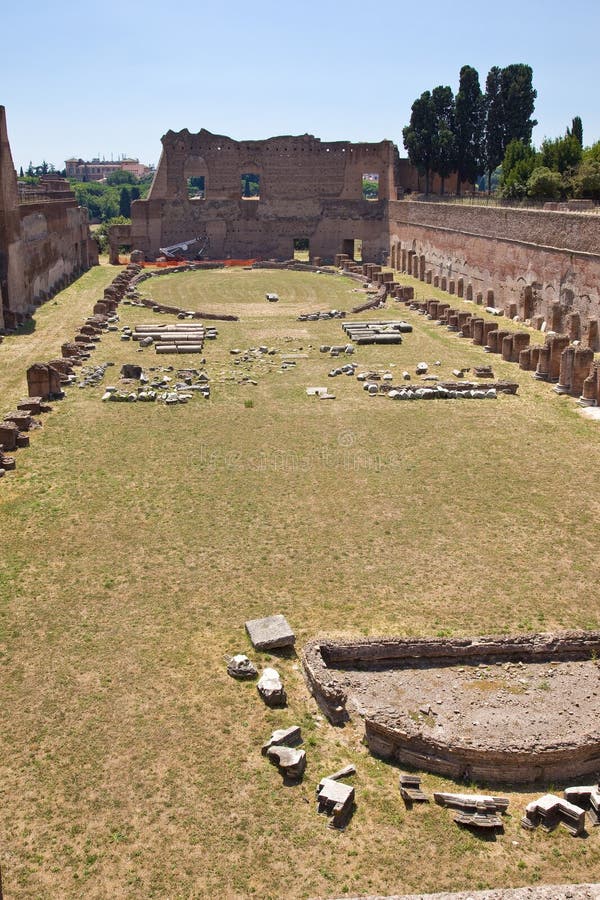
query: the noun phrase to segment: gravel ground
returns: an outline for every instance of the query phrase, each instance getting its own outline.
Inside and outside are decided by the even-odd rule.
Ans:
[[[581,884],[579,885],[560,885],[529,887],[514,889],[500,889],[471,892],[399,895],[385,897],[379,896],[345,898],[345,900],[600,900],[600,884]]]
[[[457,746],[493,749],[532,750],[592,738],[600,712],[600,667],[595,660],[534,663],[509,662],[505,663],[438,667],[425,664],[417,668],[360,671],[335,669],[329,671],[330,678],[342,684],[348,696],[348,711],[363,716],[384,716],[388,724],[418,726],[423,733]]]

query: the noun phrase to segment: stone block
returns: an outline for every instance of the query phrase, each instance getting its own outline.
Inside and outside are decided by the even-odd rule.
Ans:
[[[10,421],[0,422],[0,445],[3,450],[11,452],[17,449],[17,440],[19,433],[19,429],[17,425]]]
[[[257,684],[257,691],[268,707],[285,707],[287,700],[286,693],[279,674],[274,668],[267,667],[263,672]]]
[[[293,647],[295,643],[295,636],[284,615],[276,614],[267,617],[246,621],[245,628],[254,647],[260,650],[274,649],[284,647]]]

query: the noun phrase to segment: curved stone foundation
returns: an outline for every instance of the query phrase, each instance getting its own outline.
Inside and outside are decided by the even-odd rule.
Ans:
[[[564,780],[600,772],[600,737],[595,726],[600,709],[600,632],[570,632],[566,633],[456,639],[401,639],[387,638],[352,641],[319,640],[310,642],[303,651],[304,673],[319,704],[333,724],[340,724],[354,712],[364,718],[368,747],[376,755],[451,778],[506,783]]]

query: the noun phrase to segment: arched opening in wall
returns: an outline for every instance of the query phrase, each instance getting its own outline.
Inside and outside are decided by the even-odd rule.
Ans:
[[[362,198],[366,200],[379,200],[379,173],[364,173],[362,176]]]
[[[310,247],[308,238],[293,238],[293,259],[304,262],[309,262],[310,256]]]
[[[343,242],[343,247],[342,252],[352,259],[356,262],[362,262],[362,239],[345,239]]]
[[[241,198],[245,200],[260,200],[260,174],[248,172],[241,175]]]
[[[187,195],[189,199],[196,200],[202,200],[206,198],[206,193],[208,177],[208,170],[204,159],[199,156],[191,156],[187,158],[184,167],[184,177],[186,181]]]

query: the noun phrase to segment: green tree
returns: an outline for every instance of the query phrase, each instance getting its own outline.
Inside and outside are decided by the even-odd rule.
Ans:
[[[582,148],[583,146],[583,127],[581,117],[577,116],[572,119],[572,124],[571,129],[567,128],[567,135],[575,137],[579,143]]]
[[[441,193],[443,197],[445,181],[456,168],[456,146],[454,129],[455,125],[455,104],[452,89],[448,86],[439,86],[433,89],[431,96],[436,116],[436,133],[434,137],[434,151],[432,163],[432,169],[441,177]]]
[[[582,148],[577,138],[567,130],[567,134],[561,138],[557,138],[553,140],[545,139],[540,149],[542,165],[563,175],[574,171],[582,159]]]
[[[501,186],[502,196],[508,199],[523,199],[527,193],[527,183],[536,165],[536,154],[531,145],[519,140],[513,140],[508,144],[502,165],[503,171]]]
[[[497,66],[490,69],[486,81],[486,90],[484,100],[484,114],[483,149],[484,164],[488,182],[488,193],[491,193],[492,174],[502,162],[505,153],[503,100],[502,93],[502,70]]]
[[[135,200],[139,199],[141,195],[139,187],[134,185],[131,189],[130,192],[131,201],[133,202]]]
[[[483,99],[477,70],[466,64],[460,69],[459,88],[455,102],[454,130],[455,142],[455,154],[457,178],[456,193],[460,195],[462,181],[474,182],[482,170],[483,118]]]
[[[120,190],[119,207],[119,215],[129,219],[131,212],[131,198],[128,190],[125,186]]]
[[[437,132],[437,120],[435,108],[430,91],[425,91],[413,103],[411,109],[411,116],[409,124],[403,128],[403,137],[404,145],[408,152],[410,162],[425,176],[425,194],[429,196],[430,188],[430,178],[432,167],[435,157],[435,144]]]
[[[536,166],[533,170],[527,181],[527,196],[536,199],[555,200],[560,197],[563,190],[563,182],[560,173],[552,170],[545,166]]]
[[[133,173],[123,170],[117,170],[106,177],[106,183],[112,186],[131,185],[136,184],[138,180]]]
[[[600,203],[600,143],[593,146],[598,148],[599,153],[595,156],[590,154],[585,155],[572,180],[572,186],[575,197],[580,198],[591,199],[596,203]]]
[[[532,70],[530,66],[525,64],[512,64],[502,69],[501,80],[501,86],[504,128],[504,147],[508,148],[509,143],[514,140],[522,141],[526,146],[531,143],[532,129],[538,122],[532,118],[537,92],[532,85]]]

